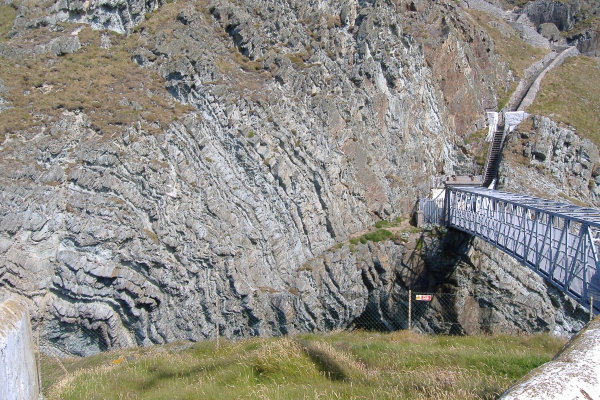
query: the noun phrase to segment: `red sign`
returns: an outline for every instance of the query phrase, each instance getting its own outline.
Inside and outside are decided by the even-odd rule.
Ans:
[[[432,301],[433,296],[431,295],[416,295],[415,301]]]

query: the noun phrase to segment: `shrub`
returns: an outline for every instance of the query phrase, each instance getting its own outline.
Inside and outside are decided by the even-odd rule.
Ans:
[[[376,231],[365,234],[360,238],[361,243],[365,243],[368,241],[378,242],[390,239],[394,236],[393,233],[385,229],[377,229]],[[364,242],[363,241],[364,238]]]

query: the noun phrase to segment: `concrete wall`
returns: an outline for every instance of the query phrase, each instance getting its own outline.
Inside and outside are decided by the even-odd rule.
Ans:
[[[600,398],[600,315],[578,333],[553,360],[534,370],[503,394],[501,400],[563,400],[595,400]]]
[[[532,104],[536,97],[541,85],[541,83],[547,73],[551,70],[561,65],[567,58],[579,55],[578,49],[574,46],[573,46],[566,49],[557,56],[548,67],[541,72],[532,84],[529,89],[526,95],[521,102],[519,106],[517,111],[524,111]]]
[[[39,396],[38,377],[30,321],[26,306],[14,299],[10,299],[0,303],[0,400],[37,400]]]

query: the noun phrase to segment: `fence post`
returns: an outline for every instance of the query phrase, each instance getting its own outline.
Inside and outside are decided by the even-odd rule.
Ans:
[[[36,355],[36,367],[37,369],[38,387],[41,394],[43,388],[42,385],[41,364],[41,354],[39,335],[40,336],[41,325],[38,329],[36,337],[36,341],[37,351],[35,355]]]
[[[217,317],[216,319],[215,317],[216,329],[216,349],[219,350],[220,346],[220,328],[219,317]],[[217,302],[216,300],[217,310],[220,314],[221,313],[220,304],[220,299],[217,295]]]
[[[445,186],[444,201],[444,208],[443,212],[444,216],[444,221],[446,226],[449,226],[450,222],[450,212],[449,207],[450,209],[450,205],[451,187],[448,185]]]
[[[594,304],[594,298],[592,294],[590,297],[589,320],[592,321],[594,314],[593,310]]]
[[[408,330],[411,330],[412,326],[412,290],[409,289],[408,293],[409,297],[408,302]]]

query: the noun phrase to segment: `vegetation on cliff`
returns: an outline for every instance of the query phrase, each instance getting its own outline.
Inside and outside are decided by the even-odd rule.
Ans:
[[[600,125],[600,99],[597,95],[600,91],[600,67],[597,59],[580,56],[569,59],[561,66],[549,72],[542,82],[541,88],[534,102],[528,111],[534,114],[551,116],[554,120],[572,125],[580,135],[593,141],[596,145],[600,145],[600,133],[597,129]]]
[[[132,61],[132,51],[138,38],[137,34],[127,37],[111,33],[102,33],[85,26],[64,23],[63,29],[76,32],[81,48],[74,46],[72,54],[62,54],[63,49],[58,50],[59,54],[46,53],[38,56],[34,55],[38,48],[33,49],[34,54],[23,53],[19,57],[7,58],[0,57],[0,77],[7,87],[5,98],[11,106],[1,113],[0,133],[7,134],[54,122],[66,111],[82,113],[88,117],[92,128],[99,134],[112,134],[124,130],[138,121],[145,130],[157,131],[190,110],[168,96],[164,87],[164,81],[155,71],[144,71]],[[26,39],[35,43],[40,39],[35,36],[46,34],[33,29]]]

